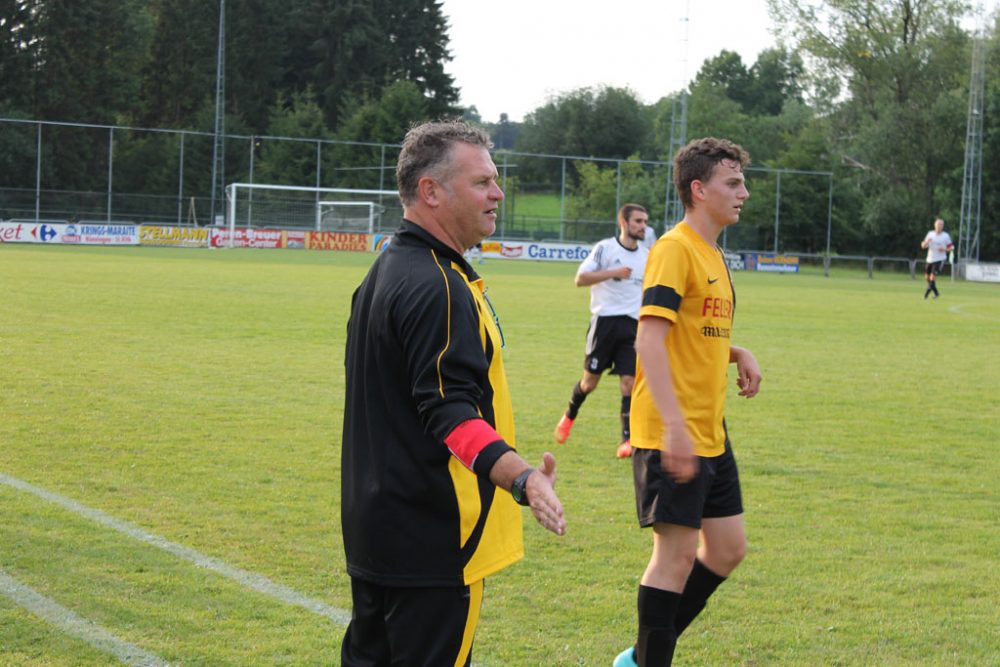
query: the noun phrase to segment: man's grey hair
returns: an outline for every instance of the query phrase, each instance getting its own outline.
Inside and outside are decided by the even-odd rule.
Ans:
[[[404,205],[411,205],[417,198],[419,179],[429,174],[444,181],[448,175],[446,169],[450,160],[452,147],[457,143],[464,143],[489,149],[493,146],[487,133],[483,130],[460,120],[438,121],[416,124],[409,130],[404,138],[396,169],[396,176],[399,195]]]

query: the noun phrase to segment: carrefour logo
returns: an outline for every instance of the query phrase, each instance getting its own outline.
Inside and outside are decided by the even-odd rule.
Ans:
[[[48,242],[59,234],[55,228],[47,224],[43,224],[32,229],[31,233],[33,237],[43,242]]]

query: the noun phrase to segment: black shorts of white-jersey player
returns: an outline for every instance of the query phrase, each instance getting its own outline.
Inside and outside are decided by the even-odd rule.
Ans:
[[[583,374],[573,389],[568,407],[555,428],[554,437],[557,442],[564,443],[568,438],[579,411],[587,396],[597,388],[603,372],[610,369],[611,374],[618,375],[621,394],[621,437],[616,453],[619,458],[631,457],[629,427],[630,407],[635,371],[634,341],[642,295],[642,279],[649,248],[643,241],[652,231],[647,228],[649,218],[647,210],[638,204],[625,204],[618,212],[618,235],[600,241],[580,266],[575,277],[575,285],[591,287],[591,322],[588,329]]]

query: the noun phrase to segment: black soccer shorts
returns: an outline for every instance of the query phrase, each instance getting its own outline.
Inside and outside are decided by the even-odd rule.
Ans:
[[[634,376],[636,367],[635,339],[637,330],[637,319],[625,315],[592,318],[587,335],[584,369],[593,374],[601,374],[610,367],[610,374],[619,375]]]
[[[742,514],[743,510],[738,470],[731,446],[727,437],[724,453],[717,457],[698,457],[699,471],[695,478],[683,485],[672,480],[662,468],[660,450],[634,448],[632,459],[638,520],[641,527],[649,527],[656,523],[668,523],[700,529],[703,518],[721,518]]]

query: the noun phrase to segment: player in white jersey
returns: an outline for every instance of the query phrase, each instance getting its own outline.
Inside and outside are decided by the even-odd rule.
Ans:
[[[647,222],[647,228],[644,237],[639,241],[639,245],[644,246],[649,252],[658,239],[657,233],[653,225]]]
[[[927,249],[925,273],[927,288],[924,295],[925,300],[932,291],[935,299],[940,295],[936,285],[936,277],[943,270],[943,266],[948,257],[948,253],[955,247],[950,236],[944,230],[944,221],[939,218],[934,221],[934,229],[928,232],[921,244],[921,248]]]
[[[590,308],[592,315],[587,336],[583,376],[573,389],[568,408],[557,425],[554,435],[557,442],[563,443],[567,440],[579,410],[586,398],[597,386],[604,371],[610,369],[611,374],[620,376],[622,437],[616,453],[619,458],[630,458],[629,416],[636,361],[634,344],[642,293],[642,281],[649,248],[641,242],[647,233],[648,211],[638,204],[625,204],[618,213],[619,235],[599,241],[578,269],[575,279],[576,286],[589,286],[591,290]]]

